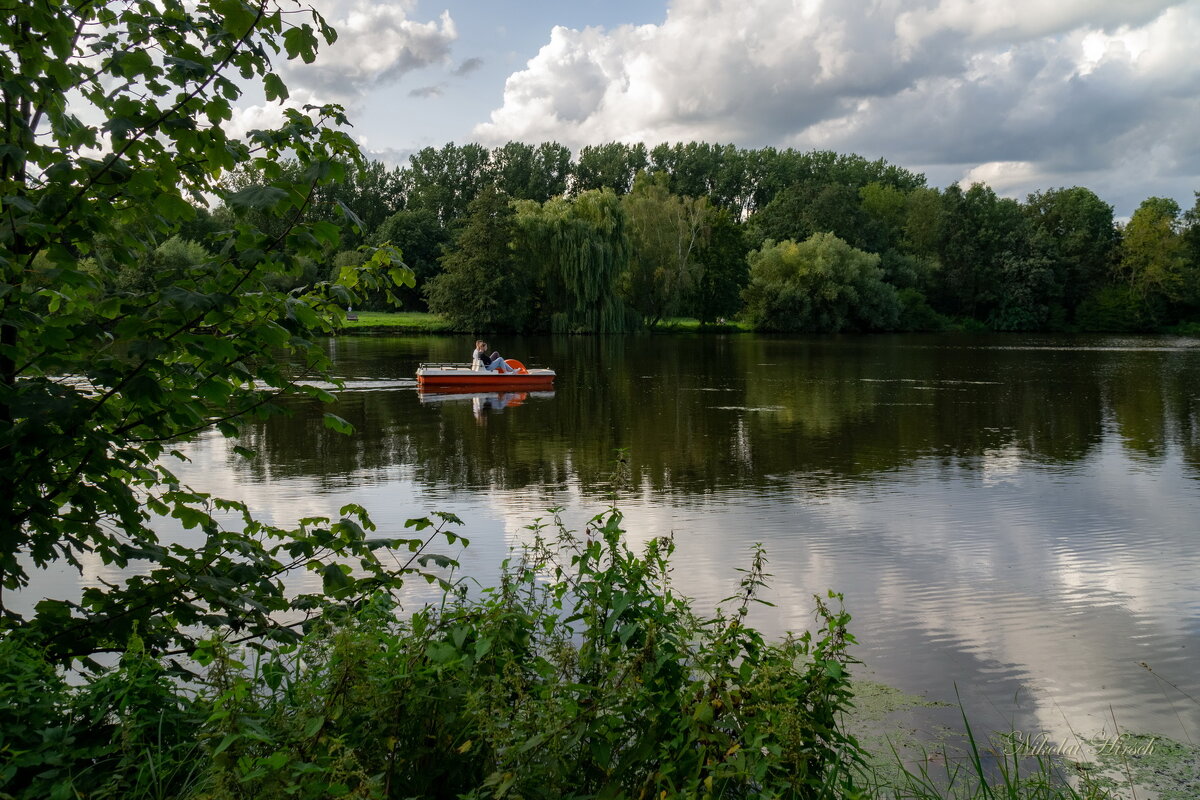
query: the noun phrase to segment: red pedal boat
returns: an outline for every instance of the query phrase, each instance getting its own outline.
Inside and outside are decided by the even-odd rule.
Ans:
[[[469,391],[499,391],[527,389],[547,389],[552,387],[556,372],[549,369],[528,369],[517,359],[506,359],[506,363],[515,369],[515,373],[505,373],[497,371],[475,370],[468,365],[453,363],[421,363],[416,373],[419,388],[427,390],[444,389],[459,389]]]

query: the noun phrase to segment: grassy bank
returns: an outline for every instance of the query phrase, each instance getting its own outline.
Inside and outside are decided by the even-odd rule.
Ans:
[[[347,319],[344,323],[344,332],[351,334],[378,333],[417,333],[421,334],[442,333],[458,333],[451,324],[440,315],[424,312],[354,312],[354,319]]]
[[[456,329],[449,321],[439,315],[426,312],[373,312],[355,312],[356,319],[348,320],[344,323],[343,334],[459,334],[472,332]],[[732,319],[716,323],[703,324],[697,318],[671,317],[646,330],[651,333],[675,333],[724,334],[753,332],[748,323]],[[941,332],[976,333],[992,332],[986,326],[971,320],[946,320]],[[1162,329],[1161,333],[1183,336],[1200,336],[1200,323],[1179,323],[1174,327]],[[1061,333],[1070,331],[1055,331]]]
[[[355,319],[347,319],[344,324],[344,333],[353,334],[390,333],[402,334],[471,333],[457,329],[441,315],[425,312],[369,312],[354,312]],[[750,328],[741,322],[729,321],[719,324],[701,324],[699,320],[692,318],[671,318],[662,321],[649,331],[655,332],[724,333],[749,332]]]

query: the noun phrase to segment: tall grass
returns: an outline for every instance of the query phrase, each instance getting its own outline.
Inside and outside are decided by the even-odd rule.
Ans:
[[[1003,749],[982,752],[965,712],[962,717],[966,747],[961,753],[953,753],[944,748],[932,758],[927,751],[922,758],[913,760],[892,749],[890,769],[883,771],[866,770],[859,780],[865,797],[900,800],[1105,800],[1110,797],[1109,790],[1095,783],[1084,774],[1072,772],[1062,760],[1043,755],[1025,756]]]

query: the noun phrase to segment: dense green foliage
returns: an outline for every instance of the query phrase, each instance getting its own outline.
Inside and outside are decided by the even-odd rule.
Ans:
[[[671,586],[671,539],[652,539],[640,555],[626,546],[619,512],[609,509],[576,535],[560,523],[530,525],[528,544],[505,566],[499,584],[474,596],[448,585],[440,602],[407,613],[382,594],[334,625],[314,627],[301,641],[249,653],[217,637],[199,642],[185,680],[174,664],[153,655],[133,636],[119,662],[72,685],[22,637],[0,638],[0,793],[7,798],[177,798],[187,800],[355,797],[364,798],[822,798],[1106,798],[1109,794],[1086,776],[1079,792],[1066,783],[1054,763],[1021,764],[1008,758],[986,768],[974,739],[969,737],[966,766],[944,759],[945,776],[889,758],[871,760],[844,726],[853,708],[849,622],[838,595],[815,598],[815,626],[772,645],[747,623],[768,578],[764,553],[756,546],[737,586],[714,614],[700,614]]]
[[[1080,302],[1108,280],[1115,262],[1120,236],[1113,220],[1113,210],[1091,191],[1081,187],[1054,189],[1029,196],[1025,209],[1034,227],[1034,233],[1049,250],[1055,272],[1054,283],[1061,288],[1061,302],[1065,309],[1076,309]]]
[[[722,318],[733,318],[741,309],[741,290],[748,281],[747,255],[750,250],[743,230],[728,209],[721,208],[709,217],[707,246],[700,249],[699,258],[701,269],[690,309],[703,324],[713,323]]]
[[[669,193],[666,174],[659,173],[652,177],[644,172],[638,175],[630,192],[622,198],[622,205],[630,227],[632,253],[626,279],[626,302],[653,326],[665,317],[680,314],[685,300],[695,292],[704,269],[699,254],[707,242],[710,226],[710,210],[706,198],[685,198]]]
[[[900,304],[895,288],[883,281],[878,256],[857,250],[830,233],[816,233],[801,243],[791,241],[769,242],[749,255],[750,280],[744,294],[748,319],[758,329],[775,332],[835,332],[894,328],[899,320]]]
[[[648,167],[648,159],[645,145],[639,143],[632,146],[616,142],[599,145],[589,145],[582,148],[574,169],[574,191],[580,193],[592,190],[609,189],[623,195],[632,188],[636,176]]]
[[[412,279],[386,247],[330,280],[293,286],[324,253],[337,250],[339,227],[312,212],[319,191],[341,185],[358,155],[336,106],[286,111],[282,128],[253,132],[247,141],[230,140],[222,127],[242,89],[226,72],[259,81],[269,99],[286,97],[286,89],[272,69],[273,52],[311,61],[318,41],[335,37],[318,14],[286,11],[272,2],[168,2],[159,3],[20,3],[0,11],[0,81],[5,117],[0,147],[0,460],[6,471],[0,495],[0,633],[16,632],[58,663],[126,649],[136,635],[148,651],[189,650],[206,628],[223,628],[245,637],[294,640],[305,616],[346,606],[399,580],[376,554],[402,537],[367,538],[371,523],[362,509],[347,506],[341,519],[307,519],[290,528],[261,523],[243,504],[193,492],[171,473],[172,442],[212,428],[233,436],[243,421],[282,413],[281,397],[304,394],[333,399],[325,390],[299,383],[300,378],[333,379],[314,338],[332,331],[360,289],[380,290]],[[137,568],[120,587],[89,580],[80,597],[42,599],[30,613],[9,601],[40,570],[68,566],[84,574],[87,563]],[[322,575],[323,592],[288,592],[282,576],[299,568]],[[194,532],[195,546],[161,542],[156,530],[165,517]],[[252,169],[258,182],[221,181],[239,165]],[[221,199],[222,212],[202,215],[195,205],[208,195]],[[199,244],[178,238],[185,230],[204,238]],[[330,414],[327,424],[346,430],[349,424]]]
[[[541,204],[531,200],[518,203],[517,223],[519,230],[517,247],[527,272],[538,281],[541,314],[532,329],[558,332],[621,333],[637,328],[637,319],[628,310],[618,291],[621,278],[627,273],[630,255],[630,241],[627,229],[627,217],[619,200],[611,190],[590,190],[570,201],[558,197]]]
[[[194,655],[200,669],[185,685],[168,679],[169,665],[145,652],[135,637],[118,665],[73,688],[18,637],[0,640],[0,735],[5,743],[0,792],[15,798],[148,796],[208,798],[441,797],[824,797],[849,790],[860,750],[841,728],[840,715],[850,707],[848,614],[817,597],[815,629],[771,645],[746,620],[767,578],[762,550],[756,549],[723,611],[701,616],[671,587],[668,539],[655,539],[640,556],[626,546],[618,512],[609,510],[576,535],[558,523],[531,528],[530,542],[505,571],[499,585],[474,597],[450,591],[441,602],[407,615],[382,594],[337,626],[314,629],[302,642],[258,653],[253,659],[217,638],[201,642]]]
[[[1190,263],[1186,237],[1181,234],[1181,209],[1174,200],[1152,197],[1143,202],[1126,226],[1121,244],[1120,275],[1135,295],[1144,299],[1151,308],[1160,314],[1180,305],[1194,306],[1200,298],[1200,285],[1196,282],[1200,274],[1200,265]]]
[[[425,289],[431,311],[442,315],[455,325],[465,330],[480,331],[522,329],[531,310],[531,288],[525,280],[511,245],[515,230],[515,214],[506,197],[493,187],[488,187],[471,201],[466,222],[456,239],[453,247],[442,260],[443,271],[428,282]]]
[[[450,231],[439,224],[433,212],[427,209],[418,208],[401,210],[386,218],[374,232],[369,244],[376,246],[391,245],[403,254],[405,264],[414,273],[415,287],[401,287],[396,293],[402,308],[409,310],[417,310],[427,307],[423,298],[423,290],[430,280],[440,272],[440,261],[450,237]],[[366,298],[367,307],[377,309],[386,308],[386,298],[371,295]]]
[[[337,189],[333,194],[364,221],[370,242],[390,242],[410,254],[422,284],[442,270],[436,259],[466,221],[469,202],[491,186],[516,203],[537,204],[564,226],[572,205],[603,189],[619,196],[628,246],[617,280],[621,314],[612,306],[610,323],[579,322],[578,291],[555,291],[551,277],[567,275],[555,252],[521,234],[514,240],[525,284],[548,286],[537,294],[535,313],[503,321],[496,330],[629,331],[680,315],[708,320],[740,314],[746,264],[738,238],[759,249],[766,241],[803,241],[818,233],[831,233],[858,250],[878,255],[884,280],[901,293],[903,313],[872,320],[861,329],[935,330],[953,326],[999,330],[1150,330],[1195,320],[1200,313],[1200,212],[1183,212],[1175,202],[1151,197],[1125,226],[1114,220],[1112,207],[1084,187],[1055,188],[1032,194],[1023,202],[1001,197],[985,185],[928,188],[922,176],[885,162],[824,151],[754,150],[696,142],[655,145],[613,143],[584,147],[574,160],[562,144],[511,142],[490,151],[475,144],[421,150],[406,168],[387,173],[379,166],[354,172],[357,190]],[[613,227],[601,225],[591,233],[575,228],[568,258],[577,259],[589,246],[622,259],[613,246]],[[607,255],[591,261],[600,272],[582,282],[609,286]],[[723,244],[713,243],[712,227],[719,212],[727,215]],[[381,215],[411,215],[403,227],[374,226]],[[421,293],[401,293],[406,308],[421,309]],[[383,308],[381,296],[367,298],[371,308]]]

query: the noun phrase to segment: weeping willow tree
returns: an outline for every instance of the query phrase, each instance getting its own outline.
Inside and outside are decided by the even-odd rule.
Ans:
[[[525,200],[516,204],[520,242],[518,248],[527,260],[530,271],[539,276],[544,307],[550,310],[549,325],[554,333],[622,333],[640,328],[640,316],[625,305],[618,293],[618,286],[630,263],[631,249],[626,217],[618,197],[609,189],[585,191],[573,200],[554,198],[543,204]]]

